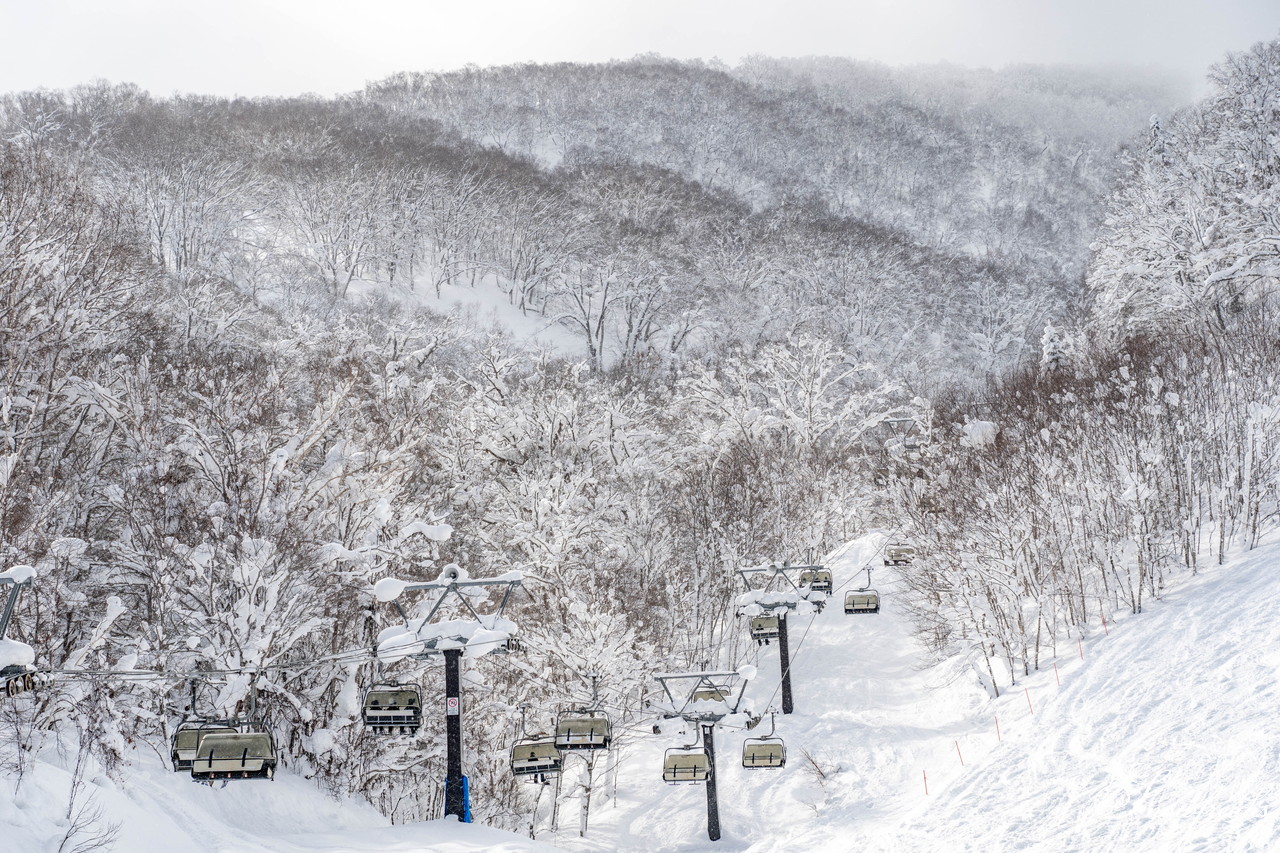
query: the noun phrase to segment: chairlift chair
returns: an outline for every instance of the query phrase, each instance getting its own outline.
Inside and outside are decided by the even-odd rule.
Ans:
[[[270,733],[263,730],[208,734],[201,738],[191,769],[192,778],[201,781],[212,781],[218,779],[248,779],[261,778],[272,779],[277,763],[274,741]]]
[[[811,586],[815,579],[816,572],[812,570],[805,570],[800,573],[797,586]]]
[[[771,726],[769,735],[744,739],[742,757],[742,766],[747,769],[768,768],[781,768],[785,766],[786,758],[785,744],[782,738],[776,735],[776,720],[771,712],[770,716]]]
[[[362,713],[364,725],[377,734],[414,734],[422,725],[422,708],[420,695],[417,688],[399,685],[378,685],[366,690]]]
[[[610,746],[612,735],[610,720],[604,712],[596,710],[580,710],[562,715],[557,724],[554,744],[557,749],[568,750],[583,750],[606,749]]]
[[[511,770],[516,777],[533,777],[536,781],[546,783],[548,777],[560,773],[563,763],[563,757],[556,745],[556,738],[548,736],[520,738],[511,748]]]
[[[752,617],[750,621],[750,636],[759,644],[766,644],[772,639],[778,638],[780,633],[780,625],[778,616],[770,614]]]
[[[833,591],[833,578],[831,572],[827,570],[818,570],[813,573],[813,578],[809,585],[810,590],[814,592],[821,592],[829,594]]]
[[[908,565],[912,563],[916,554],[916,550],[911,544],[899,542],[887,545],[885,549],[884,565]]]
[[[693,692],[690,698],[690,703],[695,703],[700,701],[723,702],[728,702],[729,691],[725,688],[712,686],[710,687],[700,687]]]
[[[873,589],[866,589],[847,593],[844,602],[844,610],[846,614],[861,613],[878,613],[880,609],[880,598],[878,592]]]
[[[221,722],[199,719],[185,721],[179,725],[171,740],[171,759],[172,767],[175,772],[187,772],[191,770],[199,751],[200,742],[207,736],[215,734],[235,734],[238,730]]]
[[[668,748],[665,753],[663,767],[663,778],[665,782],[673,784],[706,782],[711,776],[710,760],[705,748],[697,745],[689,747]]]

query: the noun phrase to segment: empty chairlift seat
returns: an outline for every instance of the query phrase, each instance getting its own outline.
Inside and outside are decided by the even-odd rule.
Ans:
[[[727,702],[730,692],[727,688],[721,687],[700,687],[693,692],[689,701],[693,703],[702,701],[719,702]]]
[[[886,546],[885,550],[884,561],[884,565],[910,565],[916,556],[916,549],[912,546],[906,543],[893,543]]]
[[[420,696],[417,689],[395,686],[393,687],[375,687],[366,692],[362,715],[364,724],[373,731],[383,734],[392,734],[396,733],[411,734],[417,731],[422,722],[422,710]]]
[[[195,723],[189,722],[181,725],[174,735],[171,744],[171,759],[174,772],[183,772],[190,771],[196,758],[201,740],[208,735],[219,734],[236,734],[237,730],[228,726],[206,723]]]
[[[268,732],[233,732],[204,735],[200,740],[196,755],[191,768],[192,777],[198,780],[272,778],[277,762],[273,739]]]
[[[664,757],[663,776],[664,781],[670,783],[689,783],[706,782],[710,775],[710,764],[706,752],[701,748],[693,749],[668,749]]]
[[[545,777],[559,773],[562,767],[563,760],[562,755],[556,746],[555,739],[550,737],[522,739],[516,742],[511,749],[511,767],[514,775],[521,776]]]
[[[861,613],[878,613],[880,609],[880,598],[876,590],[862,590],[847,593],[845,597],[844,608],[846,614]]]
[[[563,715],[558,721],[554,744],[556,748],[566,750],[587,750],[608,748],[611,741],[611,726],[608,717],[604,713],[588,711]]]
[[[810,590],[817,592],[831,593],[833,588],[833,578],[831,572],[826,570],[819,570],[814,572],[814,577],[810,584]]]
[[[744,741],[742,757],[742,764],[744,768],[780,768],[785,765],[786,755],[785,745],[781,738],[752,738]]]

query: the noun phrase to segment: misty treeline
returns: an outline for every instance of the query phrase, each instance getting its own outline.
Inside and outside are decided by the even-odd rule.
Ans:
[[[1280,262],[1280,41],[1224,59],[1211,73],[1214,93],[1202,103],[1152,125],[1149,134],[1125,159],[1125,176],[1111,197],[1087,277],[1092,311],[1081,329],[1046,328],[1040,363],[998,378],[984,392],[952,395],[935,413],[947,446],[929,448],[926,458],[897,466],[896,490],[929,555],[908,577],[920,596],[918,611],[925,638],[941,653],[970,653],[993,689],[1050,662],[1064,641],[1097,627],[1116,608],[1138,613],[1176,577],[1222,562],[1233,549],[1254,547],[1275,525],[1280,503],[1280,344],[1276,296]],[[1001,427],[994,442],[973,441],[973,432],[954,428],[981,419]]]
[[[547,796],[510,778],[506,752],[528,701],[530,730],[547,730],[559,709],[588,701],[594,671],[623,746],[647,727],[653,671],[738,664],[753,652],[732,612],[736,567],[826,551],[873,526],[903,527],[922,537],[921,618],[935,644],[1019,666],[1037,633],[1048,646],[1107,607],[1147,600],[1181,557],[1258,534],[1270,514],[1263,453],[1250,457],[1244,503],[1208,484],[1234,483],[1230,427],[1196,429],[1209,479],[1178,479],[1186,498],[1133,492],[1166,508],[1122,516],[1141,543],[1132,547],[1106,521],[1130,508],[1116,459],[1147,458],[1124,445],[1123,416],[1178,430],[1180,412],[1215,406],[1220,421],[1242,412],[1208,376],[1233,376],[1264,424],[1265,305],[1256,286],[1184,340],[1152,327],[1110,330],[1072,315],[1121,146],[1170,96],[1155,83],[1111,83],[1073,71],[967,76],[950,68],[895,73],[871,66],[753,61],[736,70],[643,59],[606,66],[553,66],[393,78],[345,99],[158,99],[125,84],[10,95],[0,103],[0,561],[37,566],[41,579],[21,603],[14,630],[48,670],[81,670],[27,703],[6,703],[6,761],[77,725],[110,773],[138,751],[167,752],[167,736],[191,703],[183,680],[90,675],[130,669],[212,674],[197,690],[196,714],[225,714],[250,696],[248,676],[215,674],[261,668],[258,699],[289,767],[338,792],[358,793],[401,822],[440,813],[444,761],[438,664],[355,665],[334,656],[365,647],[398,615],[370,595],[380,577],[430,580],[449,561],[480,577],[523,567],[529,578],[510,609],[527,650],[466,664],[467,763],[478,821],[515,828],[546,820]],[[1050,449],[1079,466],[1088,456],[1090,497],[1053,536],[1089,531],[1099,541],[1035,546],[1064,557],[1056,575],[1014,533],[1040,497],[1015,491]],[[573,352],[533,352],[449,304],[457,292],[489,293],[575,336]],[[380,679],[420,682],[429,712],[416,738],[378,739],[359,725],[360,690]],[[1164,174],[1150,160],[1204,143],[1169,120],[1162,151],[1140,136],[1107,221],[1135,215],[1127,192]],[[885,416],[916,416],[936,437],[919,461],[885,453]],[[591,767],[572,761],[561,796],[580,803],[618,771],[617,750]],[[1109,225],[1088,282],[1100,294],[1127,266],[1105,267],[1108,250],[1163,251]],[[998,449],[959,446],[948,437],[973,414],[999,423]],[[1043,578],[1084,577],[1079,593],[1023,584],[1032,562]],[[446,521],[456,532],[442,543],[414,532],[419,521]],[[1058,323],[1048,365],[1034,369],[1046,320]],[[1162,435],[1147,438],[1181,461],[1193,443]],[[985,408],[967,408],[991,373],[1001,375]],[[1177,512],[1193,523],[1171,540],[1164,527]],[[1088,568],[1092,553],[1115,561],[1109,575]],[[882,467],[896,470],[887,489],[872,485]],[[1134,462],[1140,487],[1158,476]]]

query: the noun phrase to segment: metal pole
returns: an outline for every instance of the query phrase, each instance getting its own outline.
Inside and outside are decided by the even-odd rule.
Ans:
[[[446,697],[447,770],[445,790],[445,815],[456,815],[460,822],[464,820],[465,812],[462,766],[462,716],[460,688],[460,662],[463,649],[446,649],[444,653],[445,665]]]
[[[708,758],[707,797],[707,820],[708,836],[710,840],[715,841],[719,840],[721,836],[717,796],[714,741],[715,723],[702,723],[702,730],[704,747]]]
[[[21,586],[15,583],[9,593],[3,614],[0,618],[0,638],[7,637],[7,630]]]
[[[790,668],[787,612],[783,611],[779,616],[779,630],[778,641],[781,675],[782,711],[785,715],[793,712],[793,703]]]

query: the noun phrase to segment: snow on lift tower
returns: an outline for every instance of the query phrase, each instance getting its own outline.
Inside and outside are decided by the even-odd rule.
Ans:
[[[29,587],[36,576],[35,568],[20,564],[0,574],[0,586],[6,585],[10,587],[0,619],[0,682],[3,686],[3,695],[10,697],[45,686],[45,678],[37,672],[34,665],[35,655],[31,646],[8,638],[7,631],[19,595],[22,589]]]
[[[390,663],[407,657],[422,659],[441,654],[444,659],[446,773],[445,778],[445,814],[470,822],[469,785],[463,773],[463,700],[461,662],[464,655],[473,658],[493,654],[506,654],[518,650],[517,625],[503,615],[514,590],[523,586],[523,572],[513,570],[495,577],[473,579],[459,565],[447,564],[434,581],[411,582],[389,577],[374,583],[373,594],[378,601],[395,603],[404,625],[388,627],[378,634],[375,651],[380,662]],[[423,617],[410,618],[396,599],[407,592],[426,593],[429,612]],[[490,602],[488,588],[503,588],[503,593],[493,612],[482,615],[470,599],[477,598],[481,607]],[[448,601],[464,612],[459,618],[436,620]]]
[[[664,673],[655,675],[667,698],[658,708],[668,718],[677,716],[698,726],[701,745],[695,744],[667,749],[663,761],[663,779],[667,782],[704,782],[707,796],[707,832],[709,840],[718,841],[721,835],[715,767],[714,733],[718,723],[731,714],[737,714],[741,708],[746,682],[755,675],[755,666],[743,666],[736,672],[703,671],[686,673]],[[741,685],[735,698],[733,688],[740,679]],[[688,684],[688,689],[673,689],[673,685]]]

